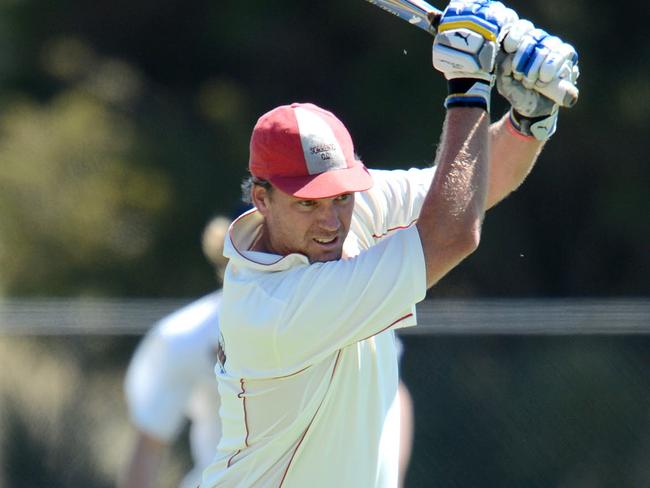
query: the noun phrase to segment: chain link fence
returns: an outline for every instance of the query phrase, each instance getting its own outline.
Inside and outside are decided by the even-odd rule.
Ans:
[[[609,334],[613,335],[650,334],[650,299],[625,299],[603,298],[599,299],[526,299],[426,300],[417,305],[419,327],[405,329],[399,333],[410,335],[452,334],[561,335]],[[64,335],[141,335],[158,319],[189,302],[181,299],[76,299],[0,299],[0,334],[57,336]]]

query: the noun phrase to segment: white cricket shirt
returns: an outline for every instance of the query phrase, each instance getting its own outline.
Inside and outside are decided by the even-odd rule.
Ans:
[[[214,372],[219,334],[219,313],[221,292],[214,292],[186,306],[161,320],[148,332],[136,351],[128,369],[125,381],[125,392],[131,420],[138,430],[164,442],[171,443],[178,435],[187,418],[190,422],[190,445],[194,466],[181,483],[181,488],[195,488],[200,483],[202,470],[213,460],[221,434],[221,425],[218,412],[220,403]]]
[[[263,220],[257,210],[248,211],[232,224],[223,254],[230,259],[226,273],[221,315],[222,346],[226,356],[225,364],[217,364],[216,371],[222,403],[221,412],[223,434],[214,463],[204,471],[202,488],[278,488],[395,488],[397,484],[399,436],[399,417],[397,356],[393,329],[415,325],[415,304],[426,295],[425,263],[419,235],[414,224],[435,170],[371,171],[375,184],[371,190],[357,194],[350,232],[344,244],[344,260],[310,264],[303,254],[280,256],[248,250]]]

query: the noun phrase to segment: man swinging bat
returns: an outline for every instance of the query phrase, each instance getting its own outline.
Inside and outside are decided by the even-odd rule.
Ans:
[[[424,298],[427,291],[478,247],[485,210],[495,205],[525,181],[544,143],[556,130],[559,105],[568,103],[543,95],[546,86],[556,86],[561,79],[575,87],[577,55],[571,46],[524,21],[501,3],[482,0],[453,0],[440,17],[433,46],[433,66],[448,79],[449,92],[444,102],[446,115],[434,168],[391,171],[368,170],[355,156],[352,138],[342,121],[330,112],[308,102],[279,106],[259,118],[250,141],[249,176],[244,195],[256,206],[232,223],[223,253],[230,259],[226,272],[221,311],[220,360],[216,369],[221,402],[222,437],[212,465],[204,471],[201,487],[394,488],[398,484],[399,426],[398,376],[394,329],[417,325],[413,306]],[[511,105],[510,112],[490,126],[490,94],[494,84]]]

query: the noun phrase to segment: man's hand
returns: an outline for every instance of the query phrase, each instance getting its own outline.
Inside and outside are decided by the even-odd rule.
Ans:
[[[504,28],[518,19],[517,14],[512,10],[505,7],[502,3],[483,0],[453,0],[443,13],[433,45],[433,64],[436,69],[442,72],[449,82],[449,96],[444,104],[448,108],[455,106],[473,106],[489,109],[490,90],[493,83],[496,57]]]
[[[532,23],[526,20],[518,20],[504,31],[505,35],[501,44],[502,50],[497,59],[497,89],[512,105],[510,116],[514,126],[523,134],[533,136],[539,140],[546,140],[555,132],[559,106],[571,107],[575,100],[569,95],[577,92],[576,81],[580,73],[577,64],[578,56],[574,48],[560,39],[534,27]]]

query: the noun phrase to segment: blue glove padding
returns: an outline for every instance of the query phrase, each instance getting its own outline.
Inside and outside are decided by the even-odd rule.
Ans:
[[[534,27],[533,23],[522,19],[509,26],[502,42],[502,50],[497,59],[497,86],[499,93],[509,101],[512,107],[510,118],[516,128],[525,135],[533,136],[539,140],[546,140],[556,131],[558,111],[559,106],[571,107],[577,100],[579,94],[575,83],[580,73],[577,64],[578,56],[574,48],[560,39]]]
[[[498,62],[504,66],[499,68],[498,84],[499,92],[512,102],[508,92],[514,90],[523,93],[523,89],[532,90],[550,99],[559,106],[570,107],[576,103],[579,93],[575,83],[579,75],[578,56],[574,48],[557,37],[550,35],[542,29],[536,29],[532,23],[522,19],[511,25],[505,34],[502,44],[503,50],[508,56]],[[518,107],[513,104],[518,111],[527,116],[535,116],[542,115],[542,111],[549,113],[548,109],[541,109],[531,106]],[[502,76],[508,77],[512,80],[502,80]]]

